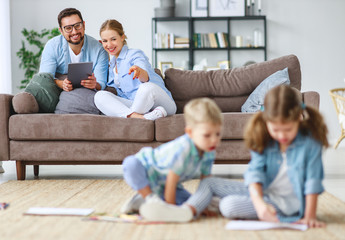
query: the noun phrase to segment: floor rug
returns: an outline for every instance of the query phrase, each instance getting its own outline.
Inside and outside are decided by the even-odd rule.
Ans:
[[[310,229],[304,232],[291,230],[240,231],[225,230],[225,225],[229,220],[219,217],[208,218],[204,217],[190,223],[180,224],[162,224],[140,225],[132,223],[121,223],[97,221],[84,221],[83,217],[57,216],[31,216],[22,214],[31,207],[57,207],[80,208],[94,208],[97,213],[117,214],[124,201],[131,197],[134,193],[121,179],[113,180],[104,180],[84,179],[82,180],[40,180],[10,181],[0,185],[0,202],[7,202],[11,205],[5,210],[0,210],[0,239],[32,239],[36,240],[45,239],[74,239],[127,239],[141,239],[156,240],[167,239],[171,240],[214,239],[248,239],[252,240],[261,239],[272,239],[276,240],[283,239],[308,239],[312,240],[327,239],[345,239],[345,203],[328,193],[324,193],[319,197],[318,210],[318,218],[327,223],[327,227],[320,229]],[[186,183],[185,187],[192,192],[196,189],[199,180],[193,180]]]

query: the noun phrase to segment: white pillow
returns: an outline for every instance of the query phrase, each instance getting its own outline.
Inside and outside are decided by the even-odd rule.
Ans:
[[[242,105],[241,110],[243,112],[255,112],[259,111],[261,107],[264,103],[264,99],[267,92],[272,88],[276,86],[284,84],[285,85],[289,85],[290,81],[288,73],[288,68],[284,69],[276,72],[271,75],[261,82],[256,88],[249,96],[245,103]]]

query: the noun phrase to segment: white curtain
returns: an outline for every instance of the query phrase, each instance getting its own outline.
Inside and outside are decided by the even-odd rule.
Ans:
[[[11,66],[11,42],[10,37],[11,39],[10,24],[10,0],[0,0],[0,27],[1,31],[0,44],[0,93],[5,93],[12,94]],[[0,164],[1,167],[1,161]]]
[[[2,33],[0,39],[0,93],[5,93],[12,94],[11,68],[11,47],[10,42],[11,44],[10,37],[10,0],[0,0],[0,28]],[[2,161],[0,161],[0,173],[4,172],[2,166]]]

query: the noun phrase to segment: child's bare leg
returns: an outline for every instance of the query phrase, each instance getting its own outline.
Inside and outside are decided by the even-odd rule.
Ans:
[[[138,212],[141,205],[145,202],[145,198],[152,193],[152,191],[149,185],[148,185],[143,188],[139,189],[137,194],[135,195],[130,199],[125,202],[120,211],[122,212],[120,213],[134,213]]]
[[[138,192],[145,200],[146,196],[147,196],[151,194],[152,192],[152,191],[149,185],[147,185],[147,186],[143,188],[138,190]]]
[[[209,210],[207,208],[200,214],[207,216],[207,217],[211,217],[218,216],[218,212],[216,212]],[[187,204],[183,204],[189,207],[193,214],[193,216],[196,216],[197,215],[197,211],[196,208],[191,205]]]

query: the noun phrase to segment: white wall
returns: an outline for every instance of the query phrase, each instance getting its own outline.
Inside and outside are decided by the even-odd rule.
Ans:
[[[268,38],[268,60],[288,54],[296,54],[301,62],[302,76],[302,90],[311,90],[319,92],[321,96],[321,102],[320,109],[326,119],[330,132],[330,140],[334,141],[339,137],[340,129],[336,118],[336,114],[327,90],[338,87],[345,87],[344,79],[345,75],[344,61],[345,55],[345,33],[344,29],[345,17],[344,11],[345,7],[345,0],[331,0],[327,1],[319,0],[262,0],[262,14],[267,16]],[[154,8],[159,6],[160,0],[102,0],[97,2],[89,0],[76,0],[72,1],[66,0],[55,1],[51,0],[11,0],[11,13],[12,65],[13,93],[17,93],[19,89],[17,88],[23,75],[23,71],[18,69],[19,61],[15,54],[20,47],[22,37],[20,33],[23,27],[38,30],[45,28],[52,28],[57,26],[57,15],[64,7],[75,7],[81,11],[86,22],[86,33],[97,38],[99,37],[98,32],[100,26],[103,21],[110,18],[114,18],[120,21],[123,25],[128,38],[129,47],[142,49],[151,60],[151,19],[154,15]],[[189,14],[189,0],[176,0],[176,16],[185,16]]]

